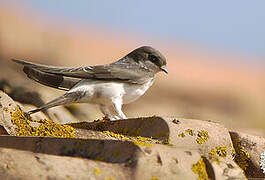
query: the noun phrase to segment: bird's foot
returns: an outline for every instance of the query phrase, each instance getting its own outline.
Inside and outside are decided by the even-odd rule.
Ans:
[[[29,112],[24,112],[24,115],[27,120],[31,120],[32,119]]]

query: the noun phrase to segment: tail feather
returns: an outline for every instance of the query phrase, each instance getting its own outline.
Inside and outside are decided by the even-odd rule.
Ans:
[[[62,75],[45,72],[40,70],[42,68],[46,68],[50,67],[54,69],[56,69],[56,67],[48,66],[41,65],[28,62],[20,60],[12,59],[15,62],[23,65],[24,66],[23,70],[27,76],[31,79],[32,79],[41,84],[51,87],[63,90],[69,90],[82,79],[78,78],[76,78],[66,77]]]
[[[27,75],[30,79],[34,80],[39,83],[47,86],[63,90],[69,90],[76,84],[81,80],[77,78],[74,78],[64,77],[60,75],[56,75],[38,71],[38,70],[33,69],[26,66],[23,69],[23,70]]]

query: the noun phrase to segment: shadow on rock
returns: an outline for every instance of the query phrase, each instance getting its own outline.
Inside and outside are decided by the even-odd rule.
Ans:
[[[166,140],[169,138],[169,128],[167,123],[163,118],[159,117],[148,117],[144,118],[140,118],[121,120],[113,121],[109,121],[101,122],[103,121],[93,122],[86,122],[74,123],[68,124],[75,128],[82,129],[97,131],[110,131],[118,134],[122,134],[128,136],[135,136],[150,137],[154,139],[161,140],[161,141]]]
[[[133,143],[126,141],[108,140],[86,139],[73,139],[61,138],[39,137],[25,137],[5,136],[0,137],[0,147],[5,148],[17,149],[19,150],[30,151],[34,153],[41,153],[54,155],[84,158],[106,162],[111,163],[127,163],[128,166],[132,166],[135,158],[140,151],[139,147]]]

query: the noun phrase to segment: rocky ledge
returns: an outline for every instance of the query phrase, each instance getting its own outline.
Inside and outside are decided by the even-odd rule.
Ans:
[[[232,179],[265,178],[261,169],[265,169],[265,158],[261,155],[265,149],[265,138],[227,129],[223,125],[208,121],[159,117],[149,117],[112,121],[103,120],[91,122],[73,122],[67,115],[67,111],[56,112],[61,115],[54,121],[44,114],[28,117],[24,112],[24,104],[16,102],[1,90],[0,95],[0,172],[0,179],[102,179],[106,180],[135,179],[145,179],[149,180],[168,179]]]

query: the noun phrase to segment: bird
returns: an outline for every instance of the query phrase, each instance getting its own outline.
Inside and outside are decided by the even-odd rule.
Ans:
[[[107,119],[111,120],[128,119],[122,110],[122,105],[130,103],[136,100],[144,94],[152,85],[156,74],[163,71],[168,74],[166,58],[157,50],[149,46],[142,46],[132,51],[117,61],[109,64],[101,65],[76,67],[76,68],[52,66],[38,64],[22,60],[12,59],[16,63],[23,65],[23,70],[27,77],[43,85],[67,91],[65,94],[37,108],[27,112],[28,115],[57,106],[75,103],[89,103],[98,105],[101,111]]]

